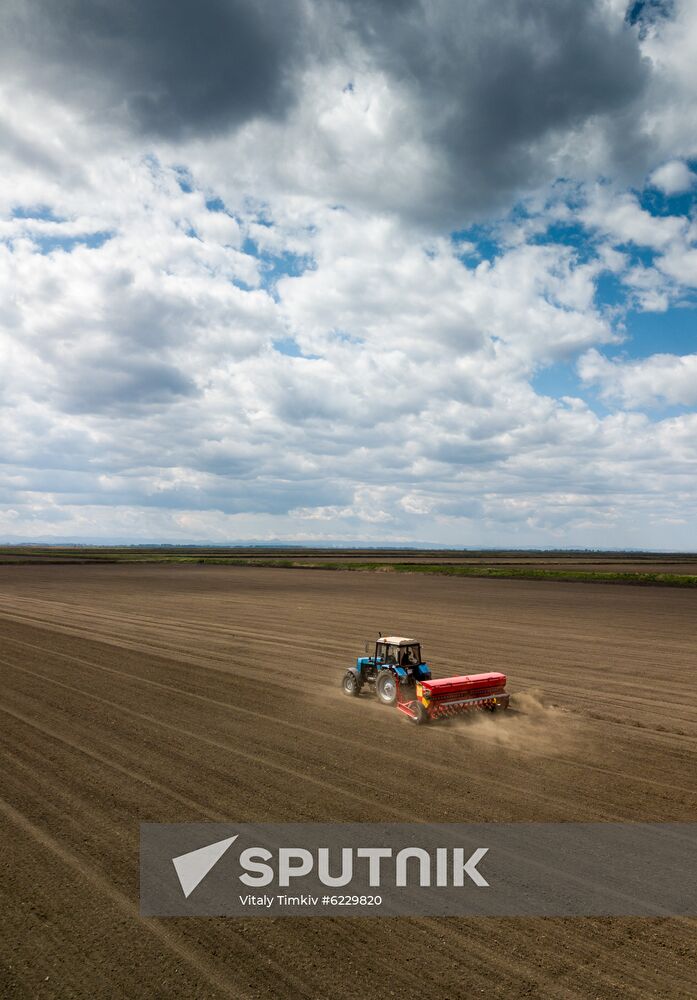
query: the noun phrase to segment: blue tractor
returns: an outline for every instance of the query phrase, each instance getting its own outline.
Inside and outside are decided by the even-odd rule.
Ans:
[[[475,709],[493,712],[508,708],[509,696],[505,689],[507,681],[506,675],[496,672],[457,676],[433,680],[428,664],[422,662],[420,644],[413,639],[391,636],[380,636],[376,642],[374,655],[357,658],[355,667],[349,667],[342,679],[342,689],[347,696],[358,697],[365,686],[374,691],[379,700],[386,705],[395,705],[399,711],[418,724],[463,713]]]
[[[390,636],[380,636],[376,642],[374,655],[357,658],[356,666],[348,668],[343,678],[342,685],[344,693],[350,696],[358,696],[366,685],[375,692],[378,698],[384,704],[392,705],[396,702],[399,688],[409,688],[419,681],[431,680],[431,672],[427,664],[422,662],[419,642],[409,638]]]

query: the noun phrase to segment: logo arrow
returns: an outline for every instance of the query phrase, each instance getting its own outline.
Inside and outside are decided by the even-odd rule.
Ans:
[[[236,839],[238,835],[231,837],[179,856],[172,859],[184,896],[188,897],[210,871]]]

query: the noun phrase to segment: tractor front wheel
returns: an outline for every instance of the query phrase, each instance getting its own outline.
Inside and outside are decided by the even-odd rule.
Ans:
[[[384,670],[379,673],[376,685],[376,693],[378,698],[383,704],[390,705],[395,704],[397,697],[397,680],[393,673],[389,670]]]
[[[351,671],[347,671],[342,681],[342,691],[348,696],[357,697],[360,693],[361,687],[355,674]]]

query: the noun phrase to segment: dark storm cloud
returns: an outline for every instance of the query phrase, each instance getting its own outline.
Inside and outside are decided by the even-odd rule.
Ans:
[[[384,72],[408,93],[416,133],[426,140],[441,166],[425,205],[413,207],[413,212],[465,214],[494,207],[520,189],[546,182],[550,157],[568,134],[590,120],[599,122],[619,161],[642,161],[642,143],[635,106],[647,83],[649,66],[640,56],[637,23],[658,5],[664,13],[668,0],[646,0],[629,8],[626,19],[610,19],[601,0],[356,0],[200,0],[196,4],[177,0],[11,0],[4,16],[6,67],[22,74],[28,84],[62,94],[91,114],[128,122],[147,137],[181,138],[236,127],[257,116],[284,116],[297,96],[304,67],[339,57],[350,72],[358,41],[370,64]]]
[[[638,153],[634,118],[627,114],[648,83],[649,65],[640,55],[636,33],[629,24],[610,21],[597,0],[426,0],[353,0],[345,6],[349,23],[384,69],[411,89],[420,108],[422,125],[428,138],[445,152],[450,172],[449,197],[461,185],[460,199],[471,207],[483,201],[487,207],[519,185],[534,183],[545,153],[541,146],[592,119],[610,119],[620,160],[626,144]]]
[[[47,86],[93,111],[125,116],[146,134],[174,137],[242,123],[252,116],[279,113],[291,98],[290,73],[304,36],[298,0],[197,0],[60,0],[11,0],[4,16],[8,64],[31,74],[31,83]]]

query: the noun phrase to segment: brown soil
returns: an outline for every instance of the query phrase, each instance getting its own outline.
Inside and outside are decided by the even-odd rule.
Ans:
[[[0,566],[0,871],[0,997],[33,997],[516,998],[694,998],[697,979],[697,922],[677,919],[149,919],[138,916],[138,822],[147,821],[697,821],[697,596],[691,591],[611,586],[219,567],[214,566]],[[437,676],[491,668],[507,672],[517,711],[495,720],[473,718],[419,728],[369,698],[345,699],[338,690],[342,670],[380,630],[417,635]]]

